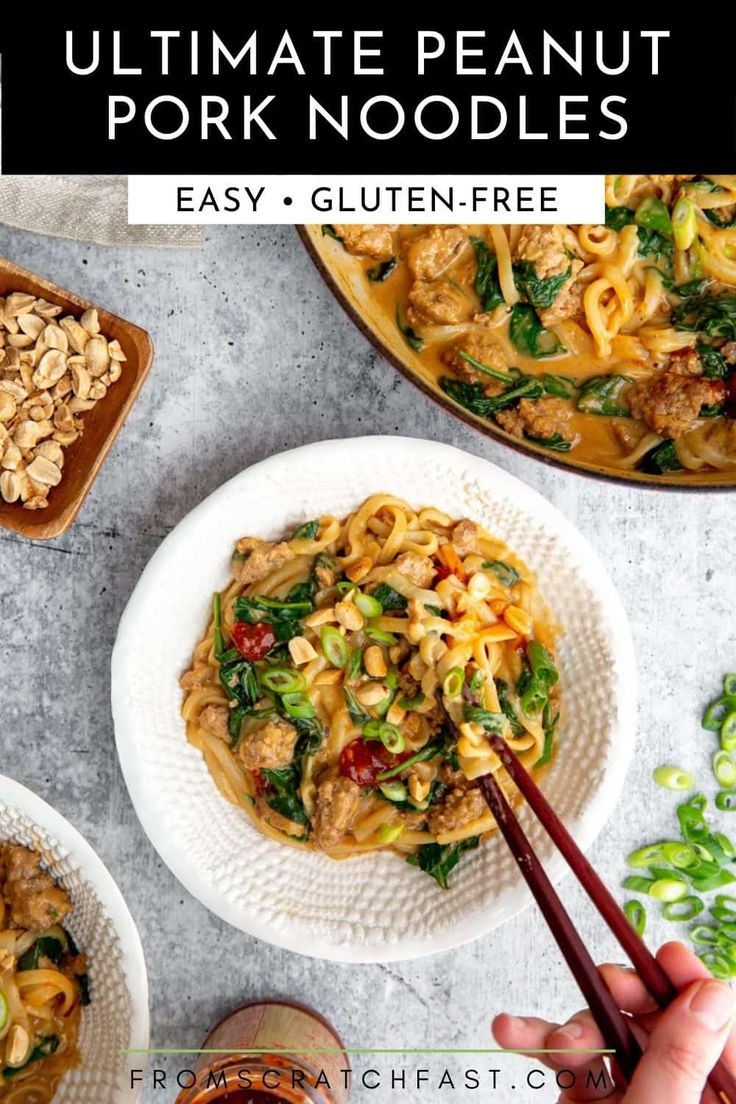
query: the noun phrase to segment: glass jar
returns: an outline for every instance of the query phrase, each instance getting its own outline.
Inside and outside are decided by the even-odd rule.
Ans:
[[[245,1004],[216,1025],[207,1036],[195,1073],[195,1083],[180,1092],[175,1104],[347,1104],[349,1097],[350,1063],[342,1041],[329,1023],[312,1009],[288,1001],[264,1000]]]

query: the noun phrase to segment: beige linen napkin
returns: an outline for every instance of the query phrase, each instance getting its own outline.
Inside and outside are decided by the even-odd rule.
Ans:
[[[148,247],[201,247],[204,239],[203,227],[193,225],[127,225],[127,178],[123,176],[0,176],[0,222],[24,230],[101,245]]]

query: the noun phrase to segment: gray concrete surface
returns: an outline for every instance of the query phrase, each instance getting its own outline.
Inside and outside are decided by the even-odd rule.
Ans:
[[[91,247],[0,229],[2,254],[149,328],[158,350],[150,378],[71,532],[56,541],[34,544],[0,530],[1,621],[0,650],[2,769],[34,789],[72,821],[95,847],[121,887],[141,932],[149,969],[154,1047],[197,1046],[210,1022],[240,1002],[257,996],[284,995],[313,1004],[331,1019],[352,1047],[488,1047],[490,1014],[505,1008],[564,1017],[581,1003],[541,919],[532,909],[488,938],[450,954],[399,965],[352,967],[317,962],[270,947],[229,928],[188,895],[158,858],[138,824],[117,764],[109,705],[109,659],[119,617],[145,563],[166,534],[200,500],[236,472],[271,453],[317,439],[372,433],[399,433],[444,440],[503,465],[547,496],[595,544],[618,586],[633,626],[640,678],[639,732],[636,757],[619,811],[602,833],[591,857],[614,885],[624,875],[623,857],[633,846],[671,831],[674,798],[650,784],[651,768],[666,760],[697,769],[708,787],[711,738],[699,730],[700,707],[717,691],[722,671],[736,667],[734,497],[730,494],[687,496],[606,485],[546,468],[489,442],[444,413],[382,361],[351,324],[319,279],[292,227],[210,230],[203,251],[147,251]],[[352,1100],[552,1101],[555,1091],[524,1089],[522,1061],[469,1055],[461,1064],[503,1070],[496,1093],[424,1089],[356,1091]],[[565,886],[574,916],[599,959],[621,957],[573,886]],[[408,1058],[407,1068],[428,1064],[436,1080],[446,1062]],[[145,1101],[170,1101],[174,1091],[147,1088]],[[656,942],[673,928],[654,923],[650,933]],[[389,1061],[374,1062],[388,1076]]]

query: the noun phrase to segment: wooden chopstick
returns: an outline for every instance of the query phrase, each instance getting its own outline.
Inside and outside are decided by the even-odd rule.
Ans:
[[[492,734],[488,738],[493,749],[544,828],[561,853],[611,931],[628,956],[646,988],[660,1007],[665,1008],[679,993],[631,925],[624,913],[522,764],[500,735]],[[481,789],[498,822],[497,807],[502,814],[499,826],[561,949],[567,958],[557,927],[557,909],[541,902],[541,897],[547,893],[547,887],[562,910],[562,905],[500,788],[492,775],[481,778]],[[722,1104],[736,1104],[736,1078],[720,1060],[709,1076],[709,1084]],[[600,981],[600,975],[563,908],[563,912],[586,956],[585,970],[591,968]],[[541,871],[543,878],[535,887],[526,870]],[[599,1020],[596,1010],[591,1003],[591,1009],[607,1041],[609,1037],[605,1022]],[[521,862],[516,849],[523,841],[535,862],[530,866],[527,852],[521,852]],[[627,1056],[623,1051],[619,1057],[622,1071],[626,1077]],[[584,996],[590,1001],[580,979],[570,963]]]
[[[537,857],[500,787],[492,774],[480,778],[480,787],[487,802],[522,874],[527,882],[574,977],[602,1033],[606,1046],[615,1052],[615,1060],[625,1081],[629,1082],[642,1053],[626,1018],[619,1009]]]

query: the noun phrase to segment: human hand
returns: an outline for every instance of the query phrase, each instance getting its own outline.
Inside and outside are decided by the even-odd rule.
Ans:
[[[520,1018],[505,1013],[494,1018],[492,1029],[499,1046],[528,1053],[555,1071],[570,1070],[576,1074],[576,1086],[562,1091],[559,1104],[605,1099],[611,1104],[714,1104],[722,1104],[707,1086],[707,1077],[721,1055],[728,1066],[736,1070],[736,1034],[732,1029],[736,1008],[736,991],[714,979],[696,956],[680,943],[667,943],[658,953],[656,958],[681,995],[662,1013],[633,970],[613,965],[600,966],[600,971],[621,1010],[633,1016],[632,1026],[644,1052],[628,1089],[623,1093],[612,1086],[610,1077],[602,1078],[603,1060],[588,1054],[540,1055],[539,1049],[593,1050],[605,1048],[605,1043],[588,1009],[584,1009],[561,1026],[535,1017]]]

